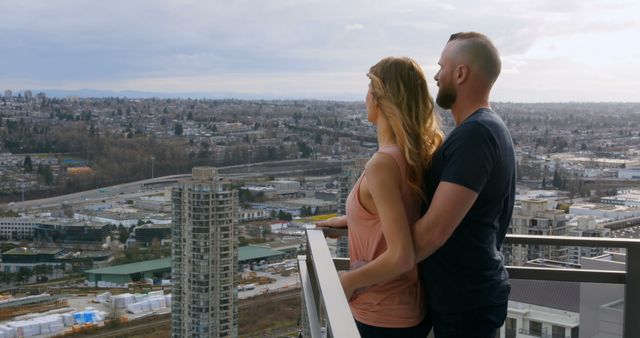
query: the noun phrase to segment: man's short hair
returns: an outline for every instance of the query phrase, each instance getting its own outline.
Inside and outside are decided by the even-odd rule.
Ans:
[[[459,49],[464,55],[465,61],[470,63],[470,66],[484,74],[489,82],[493,84],[500,74],[501,68],[501,60],[497,49],[488,37],[483,34],[475,32],[460,32],[451,35],[448,41],[449,42],[456,40],[461,42]]]

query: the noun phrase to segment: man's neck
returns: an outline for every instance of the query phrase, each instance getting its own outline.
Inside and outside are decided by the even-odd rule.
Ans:
[[[473,101],[463,100],[459,99],[453,106],[451,110],[453,117],[455,121],[456,127],[460,125],[463,122],[470,116],[479,109],[484,108],[490,108],[488,100],[481,100]]]

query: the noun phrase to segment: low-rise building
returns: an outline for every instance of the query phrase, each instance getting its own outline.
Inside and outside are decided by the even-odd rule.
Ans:
[[[32,239],[34,234],[34,230],[39,223],[37,219],[32,218],[18,217],[19,218],[12,217],[7,218],[0,218],[0,239],[5,240],[28,240]]]
[[[61,248],[35,248],[19,247],[5,252],[1,254],[2,260],[2,272],[18,272],[22,266],[32,270],[37,265],[45,265],[56,266],[64,263],[59,260],[65,254],[65,250]]]
[[[535,199],[521,201],[520,205],[514,207],[511,223],[508,232],[514,234],[518,234],[552,236],[563,236],[567,234],[566,215],[562,210],[548,209],[548,201]],[[502,251],[505,255],[505,260],[508,265],[522,265],[526,262],[539,258],[557,261],[567,261],[568,248],[561,246],[535,245],[523,245],[505,244]]]
[[[604,218],[611,220],[619,220],[636,217],[640,217],[640,207],[629,206],[609,203],[608,204],[600,203],[595,203],[579,202],[570,206],[569,210],[569,214],[576,216],[590,216]]]
[[[101,286],[104,282],[108,285],[126,286],[128,283],[140,281],[146,278],[157,280],[166,279],[170,279],[171,269],[171,257],[159,259],[139,262],[114,266],[104,268],[87,270],[83,272],[86,276],[86,281],[91,285]]]
[[[593,217],[587,216],[582,216],[577,218],[577,226],[569,228],[568,235],[576,237],[610,237],[611,231],[609,228],[605,228],[598,225]],[[580,257],[596,257],[604,254],[604,248],[600,247],[579,247],[575,246],[573,247],[569,247],[568,254],[568,261],[576,264],[580,263]]]
[[[640,168],[627,168],[623,169],[618,169],[618,178],[625,179],[640,179]]]
[[[633,206],[640,207],[640,190],[622,190],[624,191],[619,191],[617,195],[613,196],[602,197],[601,202],[605,204],[621,205],[628,206]]]
[[[271,216],[269,211],[264,209],[252,208],[248,209],[240,209],[239,214],[239,220],[242,222],[247,222],[252,221],[269,219]]]
[[[161,244],[165,240],[171,238],[171,225],[155,224],[146,224],[134,228],[134,235],[136,243],[147,246],[151,245],[156,241]]]

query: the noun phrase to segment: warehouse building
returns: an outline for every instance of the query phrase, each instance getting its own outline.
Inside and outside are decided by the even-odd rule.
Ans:
[[[149,278],[154,280],[170,279],[171,271],[171,257],[159,259],[139,262],[97,269],[93,269],[84,271],[87,282],[97,285],[101,282],[110,284],[123,286],[128,283],[140,281],[145,278]],[[246,264],[250,266],[264,260],[268,263],[279,261],[285,258],[286,254],[285,252],[262,247],[250,246],[244,246],[238,248],[238,260],[239,266]]]
[[[85,270],[86,280],[90,283],[106,282],[119,285],[123,285],[128,283],[140,281],[145,278],[149,278],[154,280],[165,279],[170,279],[171,269],[171,257],[159,259],[139,262],[114,266],[98,269]]]

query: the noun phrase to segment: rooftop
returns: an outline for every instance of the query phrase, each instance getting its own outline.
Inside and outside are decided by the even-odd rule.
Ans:
[[[4,255],[26,255],[49,254],[56,254],[63,250],[64,249],[56,248],[34,248],[22,247],[18,247],[2,253]]]
[[[86,270],[85,273],[98,274],[127,275],[144,271],[152,271],[166,269],[171,269],[171,256],[166,258],[158,259],[127,264],[120,265],[97,269]]]
[[[274,250],[262,247],[250,246],[241,246],[238,251],[239,261],[253,260],[261,258],[272,257],[276,256],[285,255],[285,253],[281,251]]]

